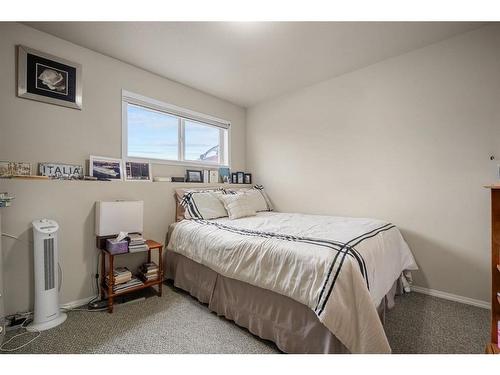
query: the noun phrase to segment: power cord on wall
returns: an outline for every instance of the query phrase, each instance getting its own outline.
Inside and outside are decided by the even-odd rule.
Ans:
[[[1,236],[13,239],[26,244],[29,246],[34,242],[30,241],[25,241],[14,235],[2,232],[1,235]]]

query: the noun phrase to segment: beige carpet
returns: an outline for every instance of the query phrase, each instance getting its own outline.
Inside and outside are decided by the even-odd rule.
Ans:
[[[210,312],[207,307],[185,293],[169,285],[164,288],[163,298],[151,297],[145,301],[118,307],[112,315],[105,312],[69,312],[67,321],[60,326],[44,332],[31,344],[15,353],[280,353],[273,344],[258,338],[233,323]],[[482,353],[489,334],[489,311],[416,293],[398,297],[396,307],[387,314],[386,325],[387,335],[394,353]],[[13,347],[29,340],[31,333],[12,343]],[[14,334],[10,331],[6,339]]]

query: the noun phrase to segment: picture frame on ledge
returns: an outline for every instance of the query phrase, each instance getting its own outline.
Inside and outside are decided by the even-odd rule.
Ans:
[[[252,174],[250,173],[245,173],[244,176],[244,183],[247,184],[252,184]]]
[[[83,179],[84,173],[83,165],[76,164],[56,163],[46,162],[42,162],[38,164],[38,172],[40,176],[45,176],[51,179],[73,179],[71,180],[79,179]]]
[[[244,176],[244,172],[237,172],[237,183],[240,184],[244,184],[245,179]]]
[[[219,168],[219,173],[222,183],[230,183],[231,181],[230,169],[226,167],[223,167]]]
[[[19,97],[67,107],[82,110],[82,66],[77,63],[21,45],[17,45],[17,96]]]
[[[195,183],[202,183],[203,181],[203,171],[199,170],[186,170],[186,182]]]
[[[124,162],[125,177],[125,181],[132,181],[136,182],[139,181],[151,182],[153,181],[151,163],[145,162],[139,162],[128,160]]]
[[[234,172],[232,173],[231,174],[231,182],[232,184],[236,184],[238,183],[238,179],[237,174],[238,173]]]
[[[31,163],[25,162],[1,161],[0,162],[0,178],[6,178],[24,176],[31,176],[32,170]]]
[[[122,160],[120,159],[105,157],[95,156],[91,155],[89,161],[89,175],[96,178],[100,180],[121,181],[123,180],[123,175]]]

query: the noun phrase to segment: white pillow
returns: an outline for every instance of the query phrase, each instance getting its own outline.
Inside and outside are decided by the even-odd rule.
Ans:
[[[186,192],[181,201],[181,205],[185,208],[185,217],[188,219],[211,219],[229,216],[228,214],[218,197],[223,195],[223,191],[210,191],[198,192]]]
[[[262,185],[256,185],[255,187],[250,189],[228,190],[226,191],[230,194],[243,194],[247,196],[252,206],[256,212],[267,211],[272,211],[273,209],[270,201],[267,195],[264,191]]]
[[[229,217],[231,220],[244,217],[252,216],[256,216],[256,211],[253,207],[250,200],[247,195],[241,194],[230,194],[226,195],[220,195],[219,197],[228,213]]]

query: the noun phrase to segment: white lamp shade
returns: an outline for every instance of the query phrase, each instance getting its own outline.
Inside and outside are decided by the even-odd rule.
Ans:
[[[115,235],[121,232],[136,232],[143,233],[143,201],[97,201],[95,208],[95,232],[96,236],[106,236]]]

